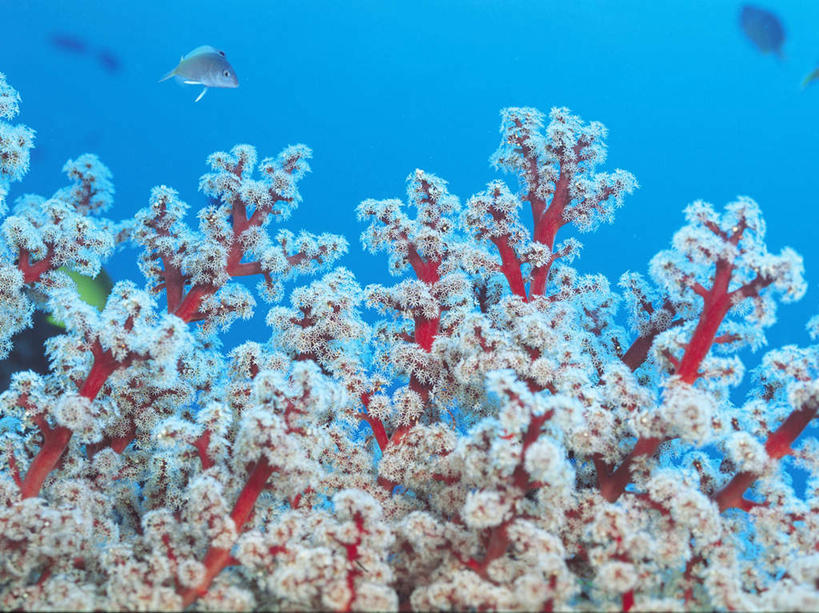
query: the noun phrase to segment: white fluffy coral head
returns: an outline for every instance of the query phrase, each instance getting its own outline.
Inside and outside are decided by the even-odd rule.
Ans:
[[[30,158],[30,151],[33,146],[34,131],[23,125],[13,125],[6,123],[3,119],[11,120],[19,113],[20,95],[7,82],[4,74],[0,72],[0,214],[4,213],[6,209],[5,200],[10,182],[19,181],[28,170]]]

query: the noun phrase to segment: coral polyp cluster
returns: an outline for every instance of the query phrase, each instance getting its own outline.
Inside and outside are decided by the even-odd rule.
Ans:
[[[626,170],[604,171],[606,128],[557,107],[548,116],[527,107],[502,110],[501,142],[491,161],[515,179],[514,186],[497,178],[462,203],[439,176],[417,169],[407,179],[407,199],[365,200],[357,208],[365,249],[386,253],[396,284],[360,286],[353,272],[337,264],[349,247],[342,236],[271,229],[301,203],[298,187],[309,169],[310,150],[299,144],[261,161],[249,144],[209,156],[197,229],[186,223],[189,208],[171,187],[157,186],[134,219],[110,219],[114,194],[111,174],[95,155],[83,154],[65,165],[69,184],[49,198],[22,195],[8,212],[4,201],[10,185],[25,175],[33,132],[11,124],[20,98],[0,74],[0,352],[4,357],[36,311],[54,315],[66,330],[46,341],[49,371],[18,371],[0,398],[0,608],[34,610],[703,610],[806,610],[819,608],[819,451],[811,424],[819,409],[819,345],[768,351],[751,374],[755,386],[741,404],[729,393],[746,375],[738,351],[762,347],[778,301],[795,301],[805,293],[802,259],[790,249],[769,253],[760,206],[743,196],[721,210],[701,201],[687,207],[685,224],[642,273],[626,272],[616,284],[573,267],[582,247],[576,236],[608,222],[638,184]],[[69,272],[95,276],[116,250],[136,246],[143,281],[118,280],[101,311],[83,302]],[[267,331],[225,352],[218,334],[254,312],[268,302]],[[236,279],[258,277],[255,293]],[[809,475],[795,488],[795,468]],[[816,317],[808,324],[814,340],[819,333]]]

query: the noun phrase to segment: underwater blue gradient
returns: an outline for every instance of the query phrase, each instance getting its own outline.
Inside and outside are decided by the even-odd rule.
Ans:
[[[721,0],[606,1],[498,0],[329,1],[282,0],[137,2],[30,0],[0,0],[0,69],[23,97],[21,121],[38,131],[31,171],[23,182],[12,186],[11,199],[26,191],[48,195],[64,183],[60,169],[67,158],[94,151],[112,169],[118,196],[111,218],[129,217],[146,204],[152,185],[172,185],[196,211],[206,200],[196,189],[207,154],[246,142],[257,147],[261,156],[275,155],[286,145],[301,142],[314,149],[313,171],[299,186],[305,200],[285,228],[344,233],[352,247],[341,263],[354,271],[361,283],[389,282],[385,258],[363,253],[354,208],[364,198],[404,197],[404,178],[418,166],[442,177],[463,201],[497,175],[487,160],[498,144],[499,110],[506,106],[567,106],[585,120],[601,120],[609,129],[609,168],[620,167],[635,173],[641,187],[617,213],[615,224],[580,238],[586,246],[576,265],[583,272],[604,272],[613,283],[627,269],[645,272],[651,255],[668,245],[686,204],[700,197],[720,207],[741,193],[758,200],[768,223],[768,248],[775,253],[788,244],[804,256],[810,289],[801,303],[779,306],[779,323],[768,332],[770,346],[809,343],[804,324],[819,306],[819,82],[800,92],[800,81],[819,61],[819,2],[780,0],[763,5],[779,14],[786,31],[783,60],[757,52],[738,24],[740,2]],[[186,52],[203,43],[225,50],[241,82],[237,90],[212,90],[194,105],[199,88],[157,82]],[[263,304],[252,323],[239,322],[225,339],[228,347],[245,338],[267,339]],[[113,279],[140,279],[133,248],[118,254],[108,268]],[[88,44],[89,53],[72,53],[49,42],[53,34],[72,35]],[[121,62],[120,72],[107,72],[93,54],[106,48]],[[745,358],[749,369],[759,361]]]

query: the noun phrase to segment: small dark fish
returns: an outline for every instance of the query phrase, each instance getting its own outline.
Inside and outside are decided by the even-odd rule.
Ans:
[[[107,49],[101,49],[96,54],[97,59],[102,67],[109,73],[115,73],[119,72],[121,65],[119,58]]]
[[[239,84],[235,71],[226,58],[225,53],[209,45],[202,45],[181,58],[179,64],[159,81],[161,82],[174,77],[185,84],[192,85],[201,85],[205,87],[194,102],[198,102],[204,95],[209,87],[222,88],[236,88]]]
[[[52,33],[49,39],[52,45],[63,51],[80,54],[85,53],[88,49],[87,43],[83,40],[73,35],[64,33]]]
[[[783,58],[782,47],[785,40],[785,31],[780,19],[771,11],[752,5],[745,5],[741,7],[739,19],[740,26],[745,34],[762,53],[774,52],[779,58]]]

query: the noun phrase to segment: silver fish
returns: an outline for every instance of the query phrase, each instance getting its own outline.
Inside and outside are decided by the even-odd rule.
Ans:
[[[226,58],[225,53],[209,45],[202,45],[181,58],[177,66],[163,77],[160,82],[175,77],[185,84],[194,85],[202,85],[205,87],[194,102],[198,102],[204,95],[209,87],[222,88],[236,88],[239,84],[235,71]]]

